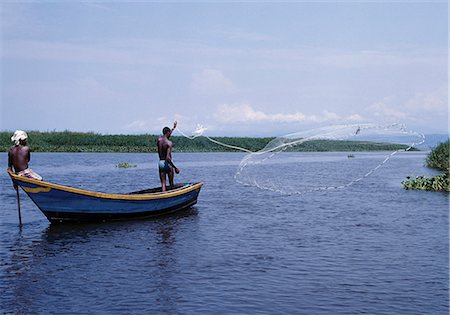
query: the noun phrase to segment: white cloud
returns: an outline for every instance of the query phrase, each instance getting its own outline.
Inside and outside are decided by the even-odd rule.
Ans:
[[[448,111],[447,95],[445,89],[440,89],[429,93],[418,93],[409,99],[403,100],[397,100],[393,97],[386,97],[379,101],[374,103],[367,108],[366,114],[376,120],[380,121],[391,122],[412,123],[415,125],[424,125],[434,124],[441,125],[447,115]]]
[[[345,118],[343,118],[336,113],[325,110],[319,114],[313,115],[306,115],[300,112],[290,113],[279,113],[269,114],[262,111],[256,110],[249,104],[245,104],[231,105],[226,104],[219,106],[218,110],[215,115],[217,120],[223,123],[253,123],[264,122],[287,123],[309,122],[314,123],[318,123],[339,121],[343,119],[346,120],[355,120],[363,117],[355,114]]]
[[[148,131],[151,127],[150,121],[136,120],[125,125],[124,128],[125,130],[133,132],[139,132]]]
[[[347,121],[354,122],[361,122],[365,120],[361,115],[357,114],[353,114],[349,115],[346,119]]]
[[[195,73],[192,77],[191,88],[195,93],[202,94],[224,94],[236,92],[236,88],[232,81],[224,75],[221,71],[213,69],[205,69],[200,73]]]
[[[308,121],[313,122],[319,123],[324,122],[333,121],[337,121],[341,119],[341,117],[337,114],[333,112],[329,112],[328,110],[323,110],[320,115],[311,115],[308,117]]]
[[[147,133],[160,134],[164,126],[172,127],[174,121],[177,121],[178,123],[176,131],[182,127],[183,131],[188,130],[195,129],[196,125],[190,118],[180,114],[174,114],[173,117],[164,116],[160,116],[153,119],[144,120],[138,119],[134,120],[123,126],[123,131],[134,133]]]
[[[408,109],[420,112],[424,111],[427,112],[433,112],[437,114],[441,114],[445,113],[448,109],[448,97],[447,93],[445,89],[441,89],[430,93],[423,93],[417,94],[412,98],[406,102],[406,106]]]
[[[368,110],[372,113],[372,115],[378,119],[379,120],[392,122],[393,121],[403,120],[407,118],[408,114],[404,111],[399,110],[397,109],[393,106],[389,104],[390,100],[390,98],[384,98],[384,99],[373,104],[369,106]]]
[[[146,133],[157,134],[161,133],[163,126],[168,125],[166,126],[171,126],[172,125],[167,122],[171,120],[164,118],[166,117],[158,117],[158,118],[151,120],[139,120],[139,119],[132,121],[129,123],[123,126],[123,131],[133,133]]]

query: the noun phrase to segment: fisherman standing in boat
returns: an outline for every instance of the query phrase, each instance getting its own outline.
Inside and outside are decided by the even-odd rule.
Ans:
[[[180,170],[173,164],[171,153],[172,153],[172,143],[169,139],[173,131],[177,125],[177,121],[175,121],[171,130],[168,126],[163,128],[163,135],[158,138],[157,142],[157,146],[159,158],[159,173],[163,192],[167,190],[166,187],[166,174],[168,177],[171,188],[175,187],[174,186],[174,172],[179,174]]]
[[[28,164],[30,160],[30,149],[27,145],[27,132],[20,130],[16,130],[14,134],[11,138],[15,145],[11,147],[8,152],[8,171],[12,171],[12,168],[14,168],[14,172],[18,175],[38,180],[42,180],[42,177],[35,172],[29,168]]]

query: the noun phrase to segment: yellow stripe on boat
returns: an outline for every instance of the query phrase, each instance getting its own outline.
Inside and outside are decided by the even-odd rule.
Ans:
[[[24,191],[31,193],[49,192],[52,189],[49,187],[38,187],[34,188],[28,187],[23,187],[21,186]]]
[[[33,189],[55,189],[67,192],[100,198],[110,199],[129,200],[149,200],[154,199],[169,198],[181,195],[191,191],[199,189],[203,186],[202,182],[186,187],[182,187],[172,190],[166,192],[162,192],[143,194],[136,195],[122,194],[111,194],[99,192],[95,192],[61,185],[55,184],[49,182],[41,181],[26,177],[22,176],[19,176],[9,171],[8,172],[12,179],[32,184],[40,187],[38,188],[30,188]],[[20,186],[23,188],[29,188],[31,187],[26,187]]]

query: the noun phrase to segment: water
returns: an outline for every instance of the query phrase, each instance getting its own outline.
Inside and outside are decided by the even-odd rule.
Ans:
[[[7,314],[369,314],[448,314],[449,233],[448,228],[449,198],[447,194],[404,190],[400,183],[405,177],[435,173],[423,166],[425,152],[400,153],[371,176],[347,189],[293,196],[281,195],[235,184],[233,177],[243,153],[212,153],[174,154],[181,172],[176,181],[205,181],[198,204],[192,209],[173,215],[150,220],[78,225],[51,225],[23,192],[21,196],[23,228],[18,227],[15,192],[6,173],[0,174],[1,193],[0,198],[0,309]],[[157,186],[156,154],[79,154],[33,153],[31,166],[48,181],[107,192],[124,192]],[[347,153],[288,153],[293,157],[325,163]],[[135,169],[118,169],[114,165],[120,162],[138,164]],[[354,163],[367,163],[367,157],[359,159],[356,152]],[[0,164],[6,166],[6,155],[2,154]]]

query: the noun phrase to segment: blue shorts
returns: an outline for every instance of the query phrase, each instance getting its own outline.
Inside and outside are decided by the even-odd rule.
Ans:
[[[160,160],[159,163],[159,170],[160,172],[164,172],[168,173],[172,170],[170,165],[167,160]]]

